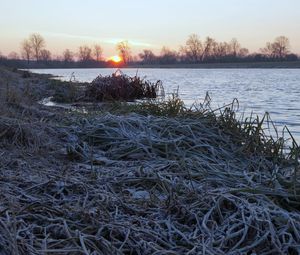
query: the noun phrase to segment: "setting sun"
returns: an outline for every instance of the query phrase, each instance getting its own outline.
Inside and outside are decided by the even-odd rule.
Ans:
[[[114,61],[112,62],[118,63],[122,61],[122,58],[121,57],[116,55],[117,56],[113,56],[108,59],[109,60]]]

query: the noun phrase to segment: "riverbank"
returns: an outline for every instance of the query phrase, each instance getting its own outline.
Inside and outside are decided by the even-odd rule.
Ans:
[[[284,141],[266,136],[262,127],[263,120],[251,119],[244,125],[235,120],[234,111],[235,102],[220,110],[218,115],[204,104],[195,111],[187,110],[180,99],[175,98],[162,103],[149,102],[136,105],[121,103],[82,105],[77,102],[74,108],[48,107],[38,104],[41,99],[56,95],[61,83],[54,84],[48,77],[1,68],[0,73],[1,106],[0,120],[0,254],[56,254],[197,254],[201,253],[214,254],[269,254],[299,254],[300,231],[298,157],[298,147],[294,144],[290,150],[284,151]]]
[[[280,61],[276,62],[271,61],[267,62],[247,62],[213,63],[203,63],[191,64],[185,63],[163,64],[153,64],[133,63],[126,65],[109,63],[101,62],[100,63],[84,64],[75,62],[73,63],[40,63],[32,62],[29,64],[25,61],[16,62],[12,61],[13,62],[8,62],[4,64],[10,68],[17,67],[21,69],[74,69],[78,68],[82,69],[99,68],[149,68],[182,69],[246,69],[300,69],[300,61]]]

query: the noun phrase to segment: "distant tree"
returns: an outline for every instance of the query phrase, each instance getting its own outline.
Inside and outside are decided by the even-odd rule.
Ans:
[[[160,63],[165,64],[172,64],[177,62],[178,56],[177,52],[172,50],[165,46],[161,49],[161,53],[159,59]]]
[[[80,61],[83,62],[87,62],[92,60],[92,49],[89,47],[85,45],[79,47],[79,51],[78,56]]]
[[[13,51],[9,53],[8,58],[9,59],[14,60],[18,60],[19,58],[19,56],[17,52]]]
[[[237,39],[235,38],[233,38],[230,43],[230,47],[232,51],[232,56],[236,58],[237,57],[239,52],[240,52],[241,46]]]
[[[130,61],[131,55],[131,49],[129,44],[128,41],[122,41],[117,44],[116,48],[122,58],[124,63],[126,64]]]
[[[150,64],[153,64],[155,62],[156,58],[155,54],[150,50],[144,49],[142,53],[139,54],[139,56],[142,61],[142,62]]]
[[[266,56],[270,58],[274,58],[275,57],[274,55],[273,44],[269,42],[267,42],[265,48],[263,48],[260,50],[261,52],[262,53]]]
[[[35,57],[36,61],[39,61],[41,55],[41,51],[44,49],[45,45],[45,41],[43,37],[40,34],[36,33],[35,33],[30,35],[29,40],[34,56],[34,59]]]
[[[180,51],[181,55],[180,56],[182,61],[194,62],[201,62],[214,61],[212,62],[221,61],[226,61],[236,59],[245,58],[249,53],[248,49],[242,48],[239,42],[235,38],[228,42],[218,42],[214,39],[210,37],[206,37],[205,41],[202,42],[196,34],[189,35],[189,37],[184,46],[180,46]]]
[[[238,53],[238,57],[244,58],[245,57],[249,55],[249,50],[246,48],[241,48]]]
[[[273,43],[269,42],[267,42],[265,48],[261,49],[261,52],[265,55],[270,58],[275,58],[284,59],[290,52],[290,43],[288,38],[284,36],[280,36],[276,38],[275,39]]]
[[[68,49],[66,49],[63,53],[63,61],[67,63],[72,62],[74,59],[74,54]]]
[[[197,62],[200,61],[203,53],[203,46],[201,41],[198,36],[199,35],[193,34],[191,35],[190,35],[185,45],[182,49],[181,51],[184,51],[185,54],[188,59],[193,62]]]
[[[47,62],[51,60],[51,52],[49,50],[43,49],[42,51],[41,49],[40,56],[40,60],[45,61],[43,62]]]
[[[98,62],[102,60],[103,49],[102,48],[99,44],[95,44],[93,47],[93,53],[96,61]]]
[[[273,44],[273,47],[275,56],[281,59],[285,58],[288,53],[289,53],[290,49],[290,43],[288,38],[284,36],[280,36],[276,38]]]
[[[207,59],[211,56],[213,55],[213,49],[215,44],[215,40],[213,38],[207,37],[204,43],[203,50],[201,58],[202,62],[203,61]]]
[[[32,52],[32,48],[31,44],[29,40],[26,39],[22,42],[21,47],[21,54],[23,59],[27,60],[27,62],[28,64],[31,58]]]
[[[198,62],[202,60],[203,48],[202,42],[201,41],[197,34],[191,34],[188,38],[185,44],[185,45],[180,47],[180,52],[182,55],[183,59],[184,59],[189,62],[194,62],[194,63]]]
[[[231,50],[231,49],[230,45],[226,42],[221,42],[219,43],[215,43],[213,47],[213,53],[215,58],[218,59],[222,59],[228,55],[230,54]]]

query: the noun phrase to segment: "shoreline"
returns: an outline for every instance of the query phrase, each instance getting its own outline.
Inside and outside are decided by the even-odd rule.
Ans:
[[[60,65],[47,65],[43,64],[41,65],[35,64],[29,65],[21,65],[16,68],[23,69],[97,69],[101,68],[105,69],[118,68],[144,68],[146,69],[151,68],[156,69],[154,68],[163,69],[300,69],[300,61],[282,61],[280,62],[248,62],[226,63],[210,63],[188,64],[131,64],[127,66],[117,65],[115,66],[111,65],[107,66],[103,65],[99,66],[92,65],[84,67],[85,66],[80,66],[74,65],[70,66]]]
[[[300,180],[298,174],[298,148],[296,144],[285,155],[283,140],[271,140],[264,133],[262,120],[255,119],[243,125],[234,118],[234,102],[221,110],[219,115],[205,109],[192,112],[187,110],[178,98],[160,103],[129,104],[119,102],[86,106],[78,104],[75,110],[39,105],[38,101],[58,93],[61,100],[72,99],[75,86],[85,85],[53,80],[48,76],[0,68],[0,223],[0,253],[11,254],[17,251],[21,254],[65,253],[126,254],[130,252],[140,254],[166,253],[197,254],[205,249],[212,254],[241,253],[265,253],[271,251],[278,253],[298,252],[300,229]],[[289,244],[283,240],[289,235]]]

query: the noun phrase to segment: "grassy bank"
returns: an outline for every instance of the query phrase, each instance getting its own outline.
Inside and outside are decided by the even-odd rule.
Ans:
[[[299,149],[296,143],[290,143],[289,149],[283,138],[269,136],[264,124],[268,119],[249,118],[240,123],[235,116],[236,101],[216,111],[210,109],[209,98],[193,109],[186,108],[181,100],[175,97],[163,102],[150,101],[138,104],[116,103],[82,105],[77,103],[77,110],[41,106],[36,102],[42,98],[55,95],[60,85],[42,76],[34,75],[25,78],[22,72],[0,69],[1,108],[0,117],[0,254],[289,254],[298,254],[300,250],[300,194],[298,161]]]

